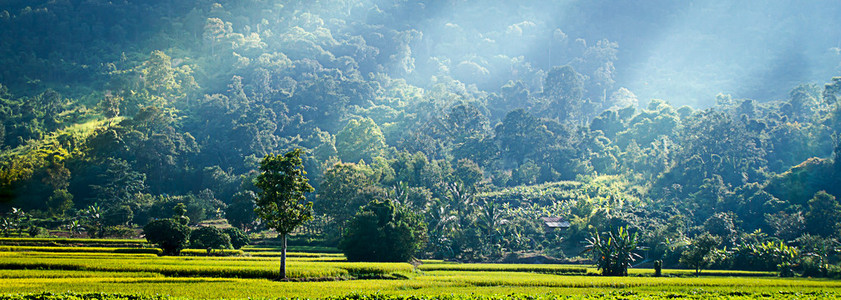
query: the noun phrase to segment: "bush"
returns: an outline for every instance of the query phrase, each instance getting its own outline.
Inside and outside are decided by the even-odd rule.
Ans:
[[[157,244],[163,251],[165,255],[178,255],[181,249],[186,248],[190,235],[190,228],[172,219],[161,219],[149,223],[144,227],[143,231],[147,241]]]
[[[388,261],[393,262],[408,261],[423,245],[426,239],[426,226],[421,216],[402,206],[389,200],[379,201],[375,200],[363,207],[348,223],[339,246],[349,261]]]
[[[27,231],[27,232],[30,236],[31,237],[37,237],[37,236],[42,234],[45,231],[44,228],[36,226],[30,226]]]
[[[229,236],[231,245],[235,249],[239,249],[246,245],[248,245],[251,241],[249,237],[241,230],[238,228],[233,227],[222,230]]]
[[[585,248],[584,252],[590,252],[599,270],[606,276],[628,276],[627,270],[631,262],[642,257],[634,252],[638,249],[638,235],[629,233],[625,227],[619,227],[618,231],[614,232],[610,232],[607,236],[603,236],[598,232],[586,240],[587,244]]]
[[[201,227],[193,231],[190,235],[190,248],[197,249],[222,249],[231,248],[231,239],[226,233],[215,227],[207,226],[205,227]]]

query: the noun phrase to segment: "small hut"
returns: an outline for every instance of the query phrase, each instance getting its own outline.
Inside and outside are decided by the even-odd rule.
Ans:
[[[542,220],[544,224],[548,229],[559,230],[564,230],[569,229],[570,225],[569,221],[567,221],[560,217],[541,217],[540,219]]]

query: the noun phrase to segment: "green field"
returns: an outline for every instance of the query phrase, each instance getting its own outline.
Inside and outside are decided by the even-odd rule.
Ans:
[[[289,253],[288,272],[293,281],[283,282],[274,280],[278,273],[279,259],[270,255],[276,253],[271,249],[248,249],[238,256],[198,256],[160,257],[154,254],[109,252],[106,247],[63,247],[3,246],[0,252],[0,299],[162,299],[167,297],[201,299],[285,298],[402,299],[507,299],[511,298],[572,299],[728,298],[733,299],[824,299],[841,297],[841,281],[803,278],[779,278],[768,272],[708,271],[695,278],[690,270],[664,270],[665,277],[649,277],[654,272],[649,269],[631,269],[631,277],[609,277],[595,276],[597,270],[585,265],[459,264],[437,261],[425,261],[417,267],[404,263],[347,263],[340,254],[324,253]],[[40,295],[45,292],[57,294]]]

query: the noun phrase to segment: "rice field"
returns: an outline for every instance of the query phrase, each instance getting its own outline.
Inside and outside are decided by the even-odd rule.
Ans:
[[[212,277],[235,278],[277,278],[279,273],[279,262],[278,258],[262,257],[184,257],[160,257],[151,254],[143,255],[112,255],[112,253],[81,253],[77,255],[73,253],[29,252],[0,252],[0,269],[39,269],[72,271],[139,272],[152,272],[172,277]],[[296,279],[332,279],[360,277],[387,277],[394,273],[412,273],[415,267],[406,263],[353,263],[342,260],[318,260],[312,257],[305,257],[301,259],[290,257],[287,264],[287,276]]]
[[[654,272],[649,269],[631,269],[631,277],[610,277],[594,276],[596,270],[590,266],[574,265],[482,264],[462,264],[428,260],[417,266],[404,263],[348,263],[341,254],[325,253],[289,252],[287,271],[293,281],[277,281],[279,262],[274,248],[247,248],[233,256],[196,256],[162,257],[149,253],[106,251],[109,247],[70,247],[0,246],[0,300],[127,299],[275,299],[280,298],[331,299],[625,299],[717,298],[738,299],[824,299],[841,297],[841,281],[804,278],[779,278],[767,272],[707,271],[694,278],[692,270],[662,270],[666,277],[649,277]]]

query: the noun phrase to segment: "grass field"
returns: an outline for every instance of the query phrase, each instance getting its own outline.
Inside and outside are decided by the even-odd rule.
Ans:
[[[272,280],[277,276],[279,261],[272,248],[244,249],[244,255],[220,257],[187,256],[177,257],[160,257],[154,254],[109,252],[97,247],[76,247],[78,251],[69,251],[63,247],[45,247],[38,249],[20,246],[4,246],[0,251],[0,300],[129,299],[170,299],[167,297],[198,299],[330,298],[335,299],[630,299],[666,299],[677,298],[700,299],[716,298],[739,299],[824,299],[841,297],[841,281],[803,278],[778,278],[766,272],[706,271],[699,277],[691,276],[691,270],[664,270],[665,277],[650,277],[651,269],[631,269],[631,277],[610,277],[594,276],[596,270],[589,266],[571,265],[483,264],[459,264],[437,261],[427,261],[416,267],[403,263],[349,263],[340,254],[289,252],[288,273],[295,281],[286,282]]]
[[[75,271],[79,270],[117,272],[123,271],[134,272],[153,272],[172,277],[201,277],[250,278],[277,278],[279,270],[279,260],[274,258],[252,257],[161,257],[154,255],[130,255],[119,253],[78,253],[72,252],[62,253],[40,252],[0,252],[0,269],[41,269]],[[413,267],[405,263],[352,263],[329,258],[321,261],[316,257],[304,257],[300,259],[290,256],[287,267],[287,275],[292,278],[301,279],[313,278],[320,279],[328,279],[359,277],[388,277],[393,273],[413,273]]]

